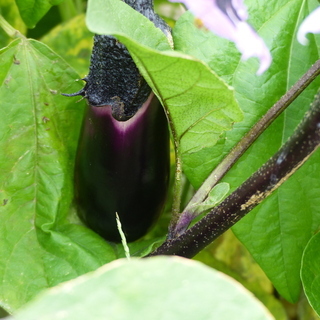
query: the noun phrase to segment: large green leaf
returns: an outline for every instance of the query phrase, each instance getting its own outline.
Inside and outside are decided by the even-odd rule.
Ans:
[[[301,271],[301,277],[303,284],[304,290],[310,304],[314,309],[320,317],[320,314],[320,261],[319,249],[320,245],[320,233],[318,233],[312,237],[305,249],[303,256]]]
[[[155,27],[153,23],[147,18],[120,0],[89,0],[87,10],[87,18],[86,20],[88,28],[93,32],[99,34],[105,34],[109,35],[116,34],[124,35],[142,44],[155,49],[162,50],[170,50],[170,43],[168,39],[160,29]]]
[[[274,294],[274,288],[271,282],[260,267],[254,260],[251,255],[240,241],[236,237],[232,231],[229,230],[220,236],[218,241],[215,241],[194,257],[197,260],[206,264],[211,267],[232,277],[239,282],[265,305],[277,320],[289,320],[284,306],[281,302]]]
[[[184,171],[190,181],[196,184],[198,180],[198,175],[193,169],[193,163],[199,159],[199,152],[205,149],[208,153],[215,147],[217,142],[221,137],[225,131],[232,129],[233,122],[242,120],[242,114],[234,98],[233,91],[215,74],[205,65],[199,61],[194,60],[190,58],[174,52],[158,54],[158,52],[145,48],[137,48],[131,40],[118,36],[130,49],[130,52],[140,69],[144,77],[149,83],[167,108],[173,126],[176,133],[184,166]]]
[[[116,35],[119,40],[126,45],[142,74],[166,108],[174,134],[184,165],[184,170],[189,179],[196,185],[199,181],[198,174],[193,169],[195,162],[199,161],[199,151],[211,152],[226,131],[232,129],[233,123],[242,119],[242,114],[235,99],[233,90],[202,62],[189,56],[172,51],[159,51],[154,49],[161,49],[164,45],[158,43],[168,44],[163,39],[163,35],[160,30],[149,24],[143,29],[145,33],[136,32],[132,25],[143,25],[147,19],[138,13],[127,18],[126,24],[122,24],[122,20],[117,17],[110,21],[106,17],[98,19],[97,12],[102,5],[113,6],[115,10],[132,11],[132,9],[117,0],[100,0],[98,1],[89,1],[87,17],[87,23],[90,30],[97,33],[111,34]]]
[[[319,42],[315,41],[319,37],[310,36],[311,42],[308,47],[301,46],[296,40],[297,28],[303,19],[318,3],[314,0],[305,0],[259,1],[245,1],[249,9],[252,24],[263,38],[270,49],[273,57],[271,68],[260,77],[255,76],[259,61],[253,59],[243,62],[233,44],[210,33],[196,28],[192,16],[188,13],[179,20],[174,30],[174,41],[177,49],[203,60],[235,89],[236,97],[245,113],[245,121],[235,125],[234,130],[227,132],[227,138],[211,156],[199,153],[199,160],[197,164],[197,172],[202,182],[212,169],[242,136],[308,69],[319,58]],[[320,222],[319,210],[320,206],[319,192],[320,188],[320,154],[316,153],[305,165],[276,192],[261,205],[235,226],[234,230],[239,238],[246,246],[282,295],[291,302],[298,299],[301,286],[299,276],[299,271],[303,249]],[[311,102],[320,82],[316,80],[258,140],[238,162],[228,175],[225,181],[229,182],[233,189],[237,186],[256,170],[276,151],[292,132]],[[211,159],[210,167],[206,164]]]
[[[53,29],[40,40],[47,45],[63,58],[83,77],[88,74],[90,59],[93,42],[93,35],[87,28],[85,24],[85,15],[78,15],[69,21],[61,25],[59,25]]]
[[[239,284],[231,278],[197,262],[175,257],[156,257],[143,260],[120,260],[103,267],[98,270],[45,292],[15,315],[15,320],[60,319],[76,320],[125,319],[162,319],[173,320],[180,319],[227,320],[232,319],[261,320],[274,319],[264,306]]]
[[[73,168],[78,136],[83,115],[84,103],[76,103],[76,99],[63,97],[60,93],[77,91],[80,85],[73,81],[77,76],[63,60],[41,43],[23,38],[16,40],[0,52],[0,166],[0,212],[1,216],[0,235],[0,294],[1,306],[10,311],[15,310],[44,288],[70,279],[94,269],[115,258],[114,250],[94,233],[82,226],[68,223],[67,218],[73,195]]]
[[[62,2],[64,0],[16,0],[16,3],[19,9],[21,17],[25,23],[29,28],[33,28],[36,24],[48,11],[53,5],[56,5]]]

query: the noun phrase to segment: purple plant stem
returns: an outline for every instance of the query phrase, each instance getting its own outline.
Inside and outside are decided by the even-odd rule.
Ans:
[[[192,198],[187,206],[180,216],[170,227],[168,238],[172,239],[183,233],[188,227],[191,221],[195,218],[196,214],[192,211],[192,206],[197,203],[204,201],[210,191],[222,178],[230,169],[233,165],[245,152],[264,131],[305,89],[320,73],[320,59],[314,63],[314,64],[281,98],[281,99],[274,104],[267,112],[250,130],[222,161],[212,172]]]
[[[236,223],[276,189],[294,173],[311,155],[320,146],[320,90],[315,98],[311,108],[307,113],[293,134],[274,156],[219,205],[196,224],[178,237],[165,242],[148,256],[163,255],[177,255],[188,258],[191,258],[198,253]]]

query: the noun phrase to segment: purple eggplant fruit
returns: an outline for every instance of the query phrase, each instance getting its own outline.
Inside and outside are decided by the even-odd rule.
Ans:
[[[144,79],[139,72],[126,47],[111,36],[103,35],[95,35],[89,73],[85,79],[86,83],[83,89],[76,93],[65,95],[70,96],[81,95],[87,98],[88,104],[80,137],[75,166],[75,194],[80,218],[93,230],[109,241],[120,242],[120,236],[116,223],[116,213],[118,213],[127,241],[133,241],[145,235],[160,214],[165,201],[168,187],[169,169],[169,134],[167,121],[163,108]],[[170,34],[170,28],[153,12],[153,0],[125,0],[125,2],[147,17],[166,34]]]
[[[169,136],[166,117],[157,98],[151,93],[148,99],[132,118],[124,122],[117,121],[112,115],[110,106],[98,107],[89,106],[87,111],[78,149],[75,178],[77,194],[76,195],[81,218],[88,226],[106,239],[112,241],[119,241],[120,237],[116,225],[115,212],[119,214],[122,226],[128,241],[136,240],[145,234],[161,212],[166,196],[168,186],[169,166]]]

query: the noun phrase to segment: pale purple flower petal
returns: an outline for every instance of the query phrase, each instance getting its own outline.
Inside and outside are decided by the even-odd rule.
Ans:
[[[306,37],[307,32],[308,33],[320,33],[320,7],[318,7],[318,8],[311,12],[307,17],[302,23],[299,28],[297,35],[298,40],[301,44],[305,45],[309,43],[309,41]]]
[[[259,37],[255,31],[246,21],[248,17],[247,9],[242,0],[168,0],[172,2],[183,2],[197,18],[201,20],[205,27],[219,36],[234,42],[237,48],[242,54],[242,59],[246,60],[251,57],[257,57],[260,61],[260,66],[257,74],[259,75],[268,69],[271,63],[272,59],[271,55],[263,40]]]
[[[248,18],[248,13],[246,7],[243,3],[243,0],[232,0],[231,2],[232,6],[241,20],[247,20]]]
[[[257,34],[253,28],[249,24],[242,22],[238,24],[236,35],[236,40],[234,41],[238,50],[242,53],[242,59],[246,60],[251,57],[258,57],[260,61],[260,66],[257,72],[257,75],[260,75],[268,69],[272,61],[271,55],[263,40]]]

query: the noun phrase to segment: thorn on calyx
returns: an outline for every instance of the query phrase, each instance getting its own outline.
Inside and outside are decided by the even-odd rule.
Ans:
[[[63,96],[71,97],[78,96],[82,96],[84,98],[86,97],[86,93],[84,89],[81,89],[81,90],[75,93],[68,94],[66,93],[62,93]]]
[[[82,96],[84,98],[88,97],[86,95],[85,87],[83,88],[77,92],[75,93],[68,94],[66,93],[62,93],[63,96],[72,97],[81,95],[79,96]],[[84,77],[84,78],[76,80],[77,81],[81,80],[87,82],[87,77]],[[83,99],[79,100],[80,101]]]

